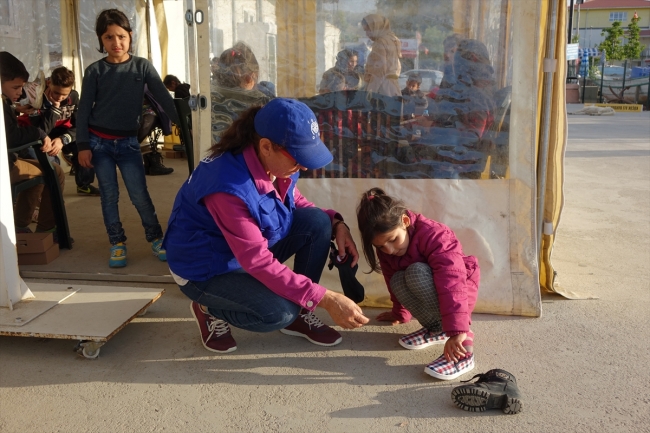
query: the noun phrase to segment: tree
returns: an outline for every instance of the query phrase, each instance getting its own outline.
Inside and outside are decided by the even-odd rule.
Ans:
[[[620,21],[614,21],[611,27],[603,29],[601,33],[603,36],[607,33],[605,40],[598,46],[599,50],[604,50],[606,53],[607,60],[621,60],[625,58],[622,41],[621,41],[624,32]]]
[[[630,59],[638,59],[645,46],[640,43],[640,29],[638,25],[639,18],[636,11],[628,27],[628,42],[623,48],[625,58]]]

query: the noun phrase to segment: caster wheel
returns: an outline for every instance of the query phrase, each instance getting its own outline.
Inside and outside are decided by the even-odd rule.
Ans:
[[[138,313],[137,316],[140,317],[144,316],[147,313],[148,309],[149,308],[145,308],[145,309]]]
[[[99,346],[96,349],[92,350],[91,348],[87,347],[83,347],[82,352],[83,356],[88,359],[95,359],[99,356],[100,350]]]

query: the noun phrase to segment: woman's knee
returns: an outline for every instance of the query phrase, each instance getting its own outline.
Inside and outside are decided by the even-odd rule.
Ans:
[[[298,224],[301,230],[307,232],[313,237],[315,241],[320,240],[328,243],[331,238],[331,221],[328,214],[319,209],[320,208],[306,208],[296,209],[294,212],[294,224]]]

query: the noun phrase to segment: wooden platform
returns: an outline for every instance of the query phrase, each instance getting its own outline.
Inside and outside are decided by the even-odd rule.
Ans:
[[[137,316],[143,314],[150,305],[162,296],[164,289],[157,289],[133,287],[97,286],[66,284],[29,283],[29,288],[37,299],[17,304],[13,311],[5,310],[0,312],[0,335],[26,337],[33,337],[80,340],[79,349],[87,358],[95,358],[98,354],[101,346]]]

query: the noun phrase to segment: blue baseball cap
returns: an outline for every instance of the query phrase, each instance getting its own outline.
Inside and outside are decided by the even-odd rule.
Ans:
[[[255,130],[261,137],[269,139],[274,143],[283,147],[296,161],[300,165],[309,169],[317,169],[329,164],[333,159],[332,154],[321,140],[317,119],[309,107],[303,103],[293,99],[277,98],[272,100],[262,107],[255,116],[254,123]]]

